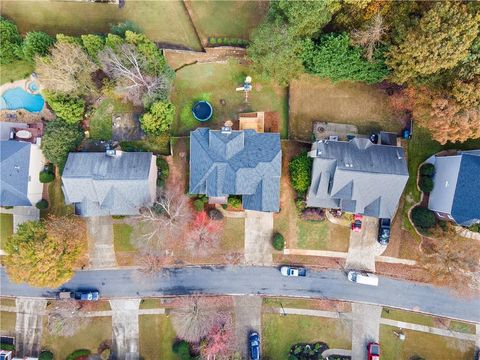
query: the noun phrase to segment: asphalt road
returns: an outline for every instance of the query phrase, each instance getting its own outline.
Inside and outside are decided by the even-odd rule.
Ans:
[[[62,286],[69,289],[94,288],[99,290],[102,297],[112,298],[123,297],[141,297],[175,295],[185,295],[194,293],[239,295],[250,294],[301,297],[325,298],[375,304],[413,310],[470,321],[480,322],[480,297],[467,299],[456,296],[447,289],[437,288],[429,285],[380,277],[378,288],[349,282],[342,271],[309,271],[306,278],[284,278],[276,268],[268,267],[251,267],[229,266],[227,267],[188,267],[167,270],[155,278],[146,278],[134,270],[112,270],[78,271],[70,282]],[[54,297],[56,289],[33,288],[26,285],[10,283],[3,268],[0,272],[0,293],[5,296],[46,297]]]

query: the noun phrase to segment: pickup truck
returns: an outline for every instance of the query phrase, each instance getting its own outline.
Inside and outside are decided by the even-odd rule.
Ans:
[[[305,268],[301,267],[282,266],[280,269],[281,274],[285,276],[289,276],[296,277],[300,276],[305,277],[307,272]]]

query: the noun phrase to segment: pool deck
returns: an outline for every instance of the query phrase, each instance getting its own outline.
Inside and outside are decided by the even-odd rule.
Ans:
[[[33,123],[41,121],[42,119],[47,120],[51,120],[55,119],[55,115],[47,108],[46,102],[45,102],[42,110],[34,113],[24,109],[10,110],[6,109],[0,110],[0,122],[11,121],[23,123]],[[34,80],[39,81],[31,76],[30,77],[1,85],[0,88],[0,96],[8,90],[20,87],[21,88],[29,93],[36,94],[40,93],[40,90],[33,92],[28,88],[28,84]],[[16,118],[11,118],[12,114],[16,114]]]

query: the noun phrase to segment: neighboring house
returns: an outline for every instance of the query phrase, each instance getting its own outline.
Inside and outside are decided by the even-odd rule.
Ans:
[[[465,151],[453,156],[435,156],[429,161],[435,165],[434,187],[429,196],[428,208],[436,212],[437,216],[446,220],[451,220],[460,225],[467,226],[480,222],[480,150]]]
[[[281,148],[280,137],[278,133],[258,133],[253,130],[235,131],[225,127],[221,130],[210,130],[206,128],[200,128],[191,132],[190,141],[190,169],[189,190],[190,194],[204,194],[208,196],[210,203],[226,203],[229,195],[242,195],[243,209],[269,212],[279,212],[281,160]]]
[[[82,152],[69,154],[62,176],[63,189],[66,203],[73,203],[75,207],[75,214],[82,216],[137,215],[140,208],[152,205],[156,196],[156,183],[157,175],[156,156],[149,152],[134,152],[108,151],[104,153],[96,153]]]
[[[408,170],[402,147],[373,144],[369,139],[361,138],[355,138],[349,141],[338,141],[320,140],[313,143],[309,156],[313,158],[312,178],[311,183],[307,196],[307,207],[333,208],[352,213],[381,218],[393,218],[397,208],[399,200],[408,179]]]
[[[2,122],[0,125],[0,181],[0,206],[17,206],[26,207],[35,206],[37,202],[42,199],[43,185],[39,180],[39,173],[44,169],[45,161],[36,137],[33,143],[25,141],[9,140],[12,136],[11,128],[23,128],[27,129],[27,124]]]

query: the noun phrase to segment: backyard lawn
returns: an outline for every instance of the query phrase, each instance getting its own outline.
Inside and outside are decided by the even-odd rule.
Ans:
[[[335,84],[328,80],[324,80],[311,75],[303,75],[300,79],[292,81],[289,92],[290,100],[290,117],[289,121],[290,127],[290,138],[310,141],[312,132],[312,121],[319,121],[353,124],[357,126],[360,133],[367,134],[374,130],[384,130],[398,132],[404,127],[397,121],[396,117],[390,108],[387,96],[384,91],[378,89],[373,86],[360,83],[340,82]]]
[[[207,41],[208,36],[249,39],[251,31],[259,24],[265,15],[268,9],[268,2],[262,1],[220,1],[216,0],[196,1],[188,1],[188,5],[192,12],[192,20],[203,42]]]
[[[399,329],[392,326],[380,325],[380,344],[382,344],[382,359],[388,360],[401,359],[409,359],[414,356],[418,356],[427,359],[472,359],[475,345],[475,342],[465,341],[448,337],[444,337],[427,333]],[[402,331],[406,337],[402,342],[394,333],[394,331]]]
[[[150,360],[158,359],[167,360],[176,360],[177,356],[172,351],[172,346],[175,341],[176,334],[168,317],[164,315],[139,315],[140,347],[140,354],[142,358]]]
[[[84,2],[52,1],[29,1],[17,0],[15,1],[2,1],[0,9],[2,15],[16,22],[20,32],[24,33],[28,31],[39,30],[52,34],[61,33],[72,35],[77,35],[91,33],[105,33],[109,31],[110,25],[129,20],[137,24],[148,37],[157,42],[170,43],[197,50],[201,50],[201,46],[185,8],[181,1],[126,1],[125,6],[121,9],[116,4],[107,4]]]
[[[340,320],[327,318],[292,315],[283,316],[279,314],[263,314],[262,319],[262,325],[263,329],[262,338],[263,357],[266,359],[279,360],[287,360],[289,351],[292,345],[299,343],[311,343],[319,341],[325,342],[331,348],[351,349],[351,327],[349,323]]]
[[[45,218],[50,215],[61,216],[69,215],[74,213],[74,205],[65,205],[64,197],[61,185],[61,177],[56,177],[54,181],[48,184],[49,204],[49,208],[45,210],[41,210],[41,217]]]
[[[13,215],[11,214],[2,214],[4,213],[0,214],[0,249],[4,249],[4,246],[9,236],[12,235],[13,231]]]
[[[0,67],[0,85],[9,82],[26,78],[34,71],[34,64],[30,62],[22,60],[18,60],[14,62],[9,64],[3,64]]]
[[[89,124],[90,132],[90,136],[92,139],[105,140],[111,140],[112,136],[112,115],[116,113],[124,113],[133,111],[133,106],[129,103],[121,102],[120,100],[111,98],[105,98],[98,106],[93,113]]]
[[[111,317],[93,317],[89,325],[81,329],[72,337],[51,336],[46,329],[46,318],[44,318],[44,331],[42,331],[42,337],[41,341],[42,349],[47,349],[53,352],[56,359],[65,359],[69,354],[78,349],[88,349],[92,351],[92,353],[97,353],[98,346],[104,341],[112,339],[112,321]]]
[[[187,66],[178,71],[174,84],[172,100],[176,107],[176,118],[172,126],[172,134],[176,136],[184,136],[197,127],[202,126],[192,115],[191,110],[194,101],[202,99],[210,101],[214,110],[213,118],[202,125],[218,130],[227,120],[238,119],[237,114],[242,112],[257,111],[278,111],[280,115],[280,131],[283,138],[287,137],[287,94],[285,89],[271,83],[263,82],[253,79],[253,89],[249,95],[248,104],[244,100],[244,93],[235,91],[236,87],[241,86],[248,72],[248,67],[237,63],[233,60],[226,64],[212,63],[203,63]]]

